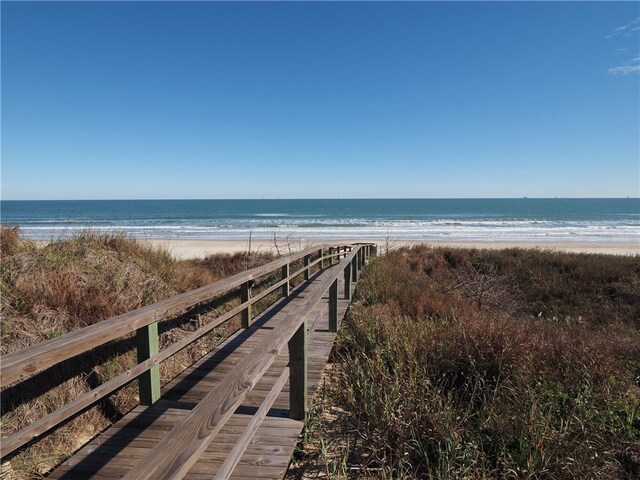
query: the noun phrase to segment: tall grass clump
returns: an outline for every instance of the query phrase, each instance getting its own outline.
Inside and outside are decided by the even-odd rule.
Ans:
[[[350,445],[338,463],[349,464],[338,477],[404,478],[604,478],[638,478],[640,474],[640,258],[599,255],[582,255],[520,250],[491,251],[417,248],[403,249],[373,261],[364,271],[356,296],[339,337],[325,408],[331,421],[322,438],[323,444]],[[326,457],[316,455],[315,462],[326,462]]]
[[[0,235],[0,336],[0,352],[6,354],[152,303],[176,294],[191,290],[244,270],[247,265],[257,266],[273,259],[269,254],[253,254],[249,259],[246,253],[213,255],[203,259],[177,260],[166,251],[153,248],[120,234],[98,234],[89,230],[73,237],[40,244],[21,238],[18,227],[1,226]],[[2,436],[7,436],[21,429],[131,367],[136,363],[135,343],[132,335],[62,363],[17,385],[2,388]],[[1,478],[39,478],[79,447],[135,406],[138,401],[137,387],[132,383],[3,464]],[[232,297],[219,299],[190,313],[160,324],[160,349],[164,348],[184,337],[210,319],[239,303],[239,298]],[[239,326],[237,321],[218,328],[161,364],[161,379],[164,384],[213,348],[227,335]]]

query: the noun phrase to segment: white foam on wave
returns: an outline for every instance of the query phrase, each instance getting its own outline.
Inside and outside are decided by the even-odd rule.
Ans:
[[[512,241],[593,241],[640,242],[640,222],[606,222],[592,223],[584,222],[519,220],[455,221],[448,220],[420,221],[388,221],[356,219],[336,219],[319,222],[291,221],[283,220],[267,222],[244,221],[234,222],[227,219],[225,223],[201,225],[137,225],[133,224],[119,225],[27,225],[20,227],[26,236],[36,239],[46,239],[67,237],[86,230],[101,232],[123,232],[134,237],[154,238],[215,239],[244,240],[251,234],[254,239],[272,239],[274,235],[298,239],[338,239],[353,238],[409,240]]]

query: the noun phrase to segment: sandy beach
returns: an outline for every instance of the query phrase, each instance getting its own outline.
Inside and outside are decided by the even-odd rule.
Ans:
[[[372,243],[377,244],[380,252],[384,252],[387,247],[391,249],[406,246],[425,244],[435,246],[447,246],[465,248],[498,249],[509,248],[533,248],[543,250],[553,250],[577,253],[597,253],[621,255],[640,255],[640,243],[594,243],[524,242],[449,242],[427,241],[423,242],[415,241],[369,241],[361,239],[357,240],[345,240],[338,242],[334,240],[326,240],[327,244]],[[143,239],[142,242],[167,250],[177,258],[185,259],[200,258],[217,253],[231,253],[249,250],[249,242],[240,240],[194,240],[172,239]],[[318,242],[303,241],[280,245],[276,248],[272,240],[252,240],[251,245],[251,251],[255,252],[290,253],[316,245]]]

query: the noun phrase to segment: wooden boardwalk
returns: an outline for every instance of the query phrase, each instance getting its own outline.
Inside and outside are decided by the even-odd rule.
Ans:
[[[312,398],[318,388],[337,333],[331,330],[330,310],[337,311],[338,322],[345,316],[355,284],[355,260],[345,266],[346,259],[341,264],[322,269],[307,281],[273,304],[253,321],[248,328],[237,331],[216,348],[162,388],[160,399],[150,406],[140,405],[110,428],[95,438],[53,472],[49,478],[68,479],[155,478],[157,474],[147,472],[144,466],[168,440],[167,434],[186,428],[187,420],[197,415],[196,410],[206,408],[213,390],[219,387],[243,364],[262,351],[260,347],[278,332],[290,329],[288,325],[308,305],[312,306],[305,315],[307,336],[304,353],[306,359],[308,399]],[[291,350],[281,348],[268,367],[247,389],[248,378],[241,381],[242,401],[233,405],[232,410],[212,437],[198,440],[202,450],[187,459],[187,465],[179,475],[161,470],[163,478],[180,478],[197,479],[228,478],[239,479],[258,478],[281,479],[285,474],[305,423],[289,410],[293,397],[290,391]],[[325,291],[330,283],[333,290]],[[330,302],[337,297],[337,305]],[[349,284],[349,294],[344,288]]]

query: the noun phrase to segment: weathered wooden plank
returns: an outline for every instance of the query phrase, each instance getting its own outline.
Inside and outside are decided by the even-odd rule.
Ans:
[[[286,368],[275,382],[271,390],[260,407],[247,426],[232,450],[224,459],[223,463],[218,470],[214,478],[218,480],[227,480],[242,457],[243,460],[247,461],[247,454],[243,455],[255,433],[269,410],[276,400],[278,396],[289,376],[289,372]],[[289,462],[291,457],[285,457],[285,467]],[[273,459],[276,455],[270,455],[269,458]]]

